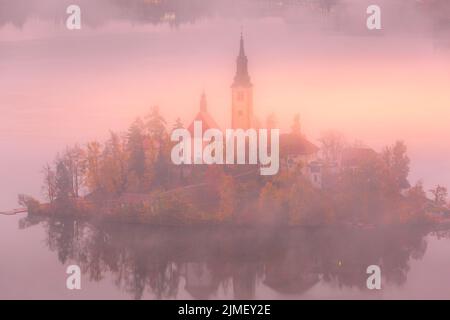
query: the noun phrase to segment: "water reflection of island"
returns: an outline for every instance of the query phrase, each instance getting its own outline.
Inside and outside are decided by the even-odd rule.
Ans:
[[[204,19],[218,18],[233,19],[251,18],[255,19],[270,18],[280,18],[292,25],[298,25],[299,21],[310,24],[323,24],[332,22],[332,31],[350,34],[355,34],[355,28],[359,30],[354,21],[358,19],[360,15],[354,11],[361,3],[369,5],[371,1],[317,0],[313,1],[303,0],[242,0],[238,1],[220,0],[131,0],[125,1],[105,0],[100,3],[93,4],[89,1],[82,1],[79,5],[90,14],[83,15],[83,24],[92,27],[98,27],[113,21],[126,21],[134,24],[145,24],[156,25],[167,24],[174,27],[195,23]],[[395,17],[409,11],[418,13],[417,17],[426,17],[432,26],[433,34],[441,47],[446,44],[448,37],[448,18],[450,10],[450,6],[447,0],[420,1],[408,1],[404,0],[393,4],[384,10],[389,10],[391,16]],[[48,6],[42,6],[33,5],[33,0],[29,6],[16,1],[16,3],[8,3],[8,8],[12,10],[6,14],[0,13],[0,27],[10,24],[22,28],[28,20],[35,19],[49,20],[57,22],[61,21],[61,12],[65,12],[65,3],[53,3],[53,10],[49,10]],[[417,19],[410,19],[412,25],[417,24]],[[391,30],[394,25],[390,25]]]
[[[258,283],[262,284],[281,294],[299,297],[321,281],[341,288],[351,287],[366,291],[366,267],[375,263],[382,268],[383,283],[401,285],[406,282],[410,259],[422,259],[427,247],[426,237],[428,230],[418,227],[401,227],[376,229],[298,228],[287,229],[197,228],[156,228],[134,224],[96,224],[69,218],[44,219],[30,216],[21,220],[21,227],[25,228],[35,224],[44,224],[47,235],[46,244],[50,250],[55,252],[61,264],[72,263],[78,264],[91,281],[100,281],[108,273],[113,274],[117,287],[139,300],[147,292],[159,298],[176,298],[179,290],[184,290],[197,299],[213,298],[221,289],[232,293],[235,299],[254,299]]]

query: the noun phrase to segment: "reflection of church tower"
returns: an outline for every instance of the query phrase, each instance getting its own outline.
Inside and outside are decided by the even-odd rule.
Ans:
[[[239,56],[237,58],[237,67],[236,72],[232,86],[232,128],[235,129],[239,128],[244,129],[248,129],[253,127],[253,122],[254,118],[253,113],[253,101],[252,86],[249,74],[248,73],[248,60],[245,54],[244,47],[244,41],[241,33]]]

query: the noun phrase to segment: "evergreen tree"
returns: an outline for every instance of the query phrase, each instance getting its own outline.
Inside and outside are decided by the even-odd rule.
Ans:
[[[44,186],[42,187],[45,197],[50,201],[48,202],[52,202],[55,200],[56,196],[56,175],[52,167],[48,164],[47,164],[43,167],[44,181]]]
[[[384,179],[387,184],[387,188],[389,192],[398,193],[402,189],[409,185],[408,180],[410,158],[407,155],[407,148],[405,144],[401,141],[397,141],[393,146],[386,147],[382,153],[381,159],[382,159],[385,170],[385,175]]]
[[[85,184],[90,192],[94,192],[99,190],[101,188],[102,184],[100,173],[100,168],[102,159],[101,158],[101,144],[96,141],[92,141],[87,144],[87,149],[85,163],[86,161],[86,168],[84,184]]]
[[[160,144],[164,143],[167,138],[166,123],[165,119],[160,115],[159,108],[155,105],[151,110],[150,114],[146,117],[147,121],[146,125],[147,127],[148,132],[151,139]]]
[[[56,168],[55,189],[56,199],[59,201],[67,201],[71,197],[72,193],[72,178],[70,173],[64,161],[60,159],[57,160]]]
[[[105,144],[101,158],[100,173],[100,178],[102,190],[113,195],[119,195],[125,190],[126,182],[126,156],[123,139],[118,135],[112,132],[111,131],[110,139]]]
[[[436,188],[430,190],[430,192],[433,196],[433,201],[436,206],[441,207],[445,206],[446,204],[448,193],[447,188],[439,185],[437,185]]]
[[[144,181],[146,177],[146,155],[144,147],[145,136],[144,133],[144,124],[140,118],[137,118],[132,124],[128,131],[127,142],[127,151],[129,156],[128,165],[128,173],[131,180],[129,182],[129,187],[135,191],[141,190],[143,187]]]
[[[152,153],[154,157],[154,162],[152,168],[152,172],[153,180],[152,185],[155,187],[166,187],[169,179],[170,151],[170,147],[168,135],[166,129],[166,122],[159,112],[159,108],[156,106],[152,108],[151,112],[147,118],[147,127],[152,145]]]
[[[85,152],[82,148],[77,145],[67,149],[64,158],[65,163],[68,170],[71,178],[70,178],[72,186],[72,195],[75,197],[79,197],[79,194],[83,180],[84,175],[86,168],[85,156]]]
[[[175,122],[173,126],[173,129],[171,130],[180,129],[184,128],[183,123],[182,123],[180,118],[178,117]]]

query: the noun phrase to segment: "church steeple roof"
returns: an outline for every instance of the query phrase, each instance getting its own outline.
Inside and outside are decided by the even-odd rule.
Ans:
[[[203,91],[201,96],[200,103],[200,111],[205,112],[207,112],[207,104],[206,95],[204,91]]]
[[[202,122],[203,130],[212,129],[212,128],[216,129],[220,129],[220,128],[215,121],[212,116],[208,113],[207,108],[207,104],[206,95],[204,91],[203,91],[201,95],[200,102],[200,109],[193,121],[191,123],[188,128],[189,131],[193,136],[194,132],[194,122],[196,121],[200,121]]]
[[[249,87],[252,86],[250,78],[248,71],[248,60],[246,54],[245,56],[244,40],[242,32],[241,33],[239,53],[239,54],[237,58],[236,67],[236,72],[232,86],[234,87],[239,86]]]
[[[240,44],[239,57],[245,57],[244,41],[243,37],[243,33],[241,31]]]

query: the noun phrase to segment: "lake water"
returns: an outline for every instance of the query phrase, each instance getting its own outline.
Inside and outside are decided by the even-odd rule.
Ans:
[[[370,229],[366,230],[310,229],[270,229],[158,228],[134,225],[98,225],[70,219],[52,220],[35,220],[24,216],[0,216],[0,299],[236,299],[450,299],[450,241],[448,232],[432,232],[418,228]],[[366,287],[366,267],[372,264],[380,265],[382,273],[382,289],[370,291]],[[81,289],[72,291],[66,288],[66,267],[74,263],[82,268]]]

